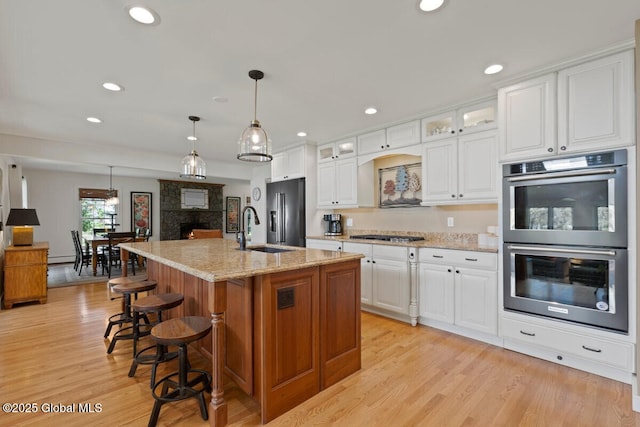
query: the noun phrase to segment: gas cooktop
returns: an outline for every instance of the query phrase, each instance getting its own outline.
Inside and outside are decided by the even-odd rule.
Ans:
[[[368,234],[363,235],[351,235],[350,238],[353,239],[376,240],[388,241],[391,242],[406,243],[408,242],[424,240],[424,238],[419,236],[394,235],[386,235]]]

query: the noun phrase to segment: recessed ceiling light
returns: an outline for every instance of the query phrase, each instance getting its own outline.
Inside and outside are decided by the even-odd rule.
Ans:
[[[436,10],[442,6],[444,2],[444,0],[419,0],[419,9],[425,12],[431,12]]]
[[[92,123],[100,123],[102,122],[101,119],[94,117],[87,117],[86,120]]]
[[[219,96],[215,96],[211,99],[213,99],[213,101],[220,103],[224,103],[228,102],[228,98],[227,97]]]
[[[106,82],[102,84],[103,88],[107,90],[116,92],[124,90],[124,88],[116,83],[110,82]]]
[[[498,73],[503,70],[503,66],[500,64],[494,64],[489,66],[484,70],[485,75],[486,74],[489,75]]]
[[[193,136],[189,136],[188,135],[187,140],[192,141],[197,141],[198,139],[197,137],[192,135]]]
[[[307,135],[307,133],[303,131],[300,132],[299,133],[298,131],[297,136],[302,137],[308,136]]]
[[[377,113],[377,109],[374,107],[367,107],[364,112],[368,115],[372,115]]]
[[[148,25],[156,23],[156,25],[159,21],[159,16],[152,10],[148,8],[140,6],[132,6],[128,10],[129,15],[136,21],[140,23]]]

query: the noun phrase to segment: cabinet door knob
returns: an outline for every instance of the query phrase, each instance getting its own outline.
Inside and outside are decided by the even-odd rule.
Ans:
[[[449,272],[452,272],[452,270],[450,269],[446,270]]]
[[[389,148],[390,147],[389,144],[386,144],[386,147]]]
[[[452,129],[450,132],[451,134],[455,134],[455,130]]]
[[[459,133],[462,133],[464,129],[460,128],[462,129],[459,129]]]
[[[553,148],[549,148],[546,150],[550,153],[553,152]]]
[[[562,146],[560,147],[561,151],[565,151],[566,150],[566,146]]]
[[[365,262],[369,263],[372,261],[368,260]]]
[[[461,272],[458,270],[454,271],[458,274]]]
[[[457,196],[454,194],[452,194],[451,197],[454,198]]]
[[[381,145],[381,149],[384,149],[384,145]]]
[[[462,198],[463,196],[463,194],[459,194],[459,196],[457,197]]]

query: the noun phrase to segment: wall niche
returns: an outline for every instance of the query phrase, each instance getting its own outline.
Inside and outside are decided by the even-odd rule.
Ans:
[[[217,229],[223,229],[223,184],[213,184],[183,181],[159,180],[160,190],[160,240],[174,240],[185,239],[192,228]],[[205,189],[208,193],[208,209],[181,209],[181,201],[182,189]]]

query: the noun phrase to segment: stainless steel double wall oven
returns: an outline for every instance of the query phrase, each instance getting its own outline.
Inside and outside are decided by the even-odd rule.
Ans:
[[[627,185],[627,154],[626,149],[606,152],[503,165],[504,305],[504,309],[563,320],[624,333],[628,332]]]

